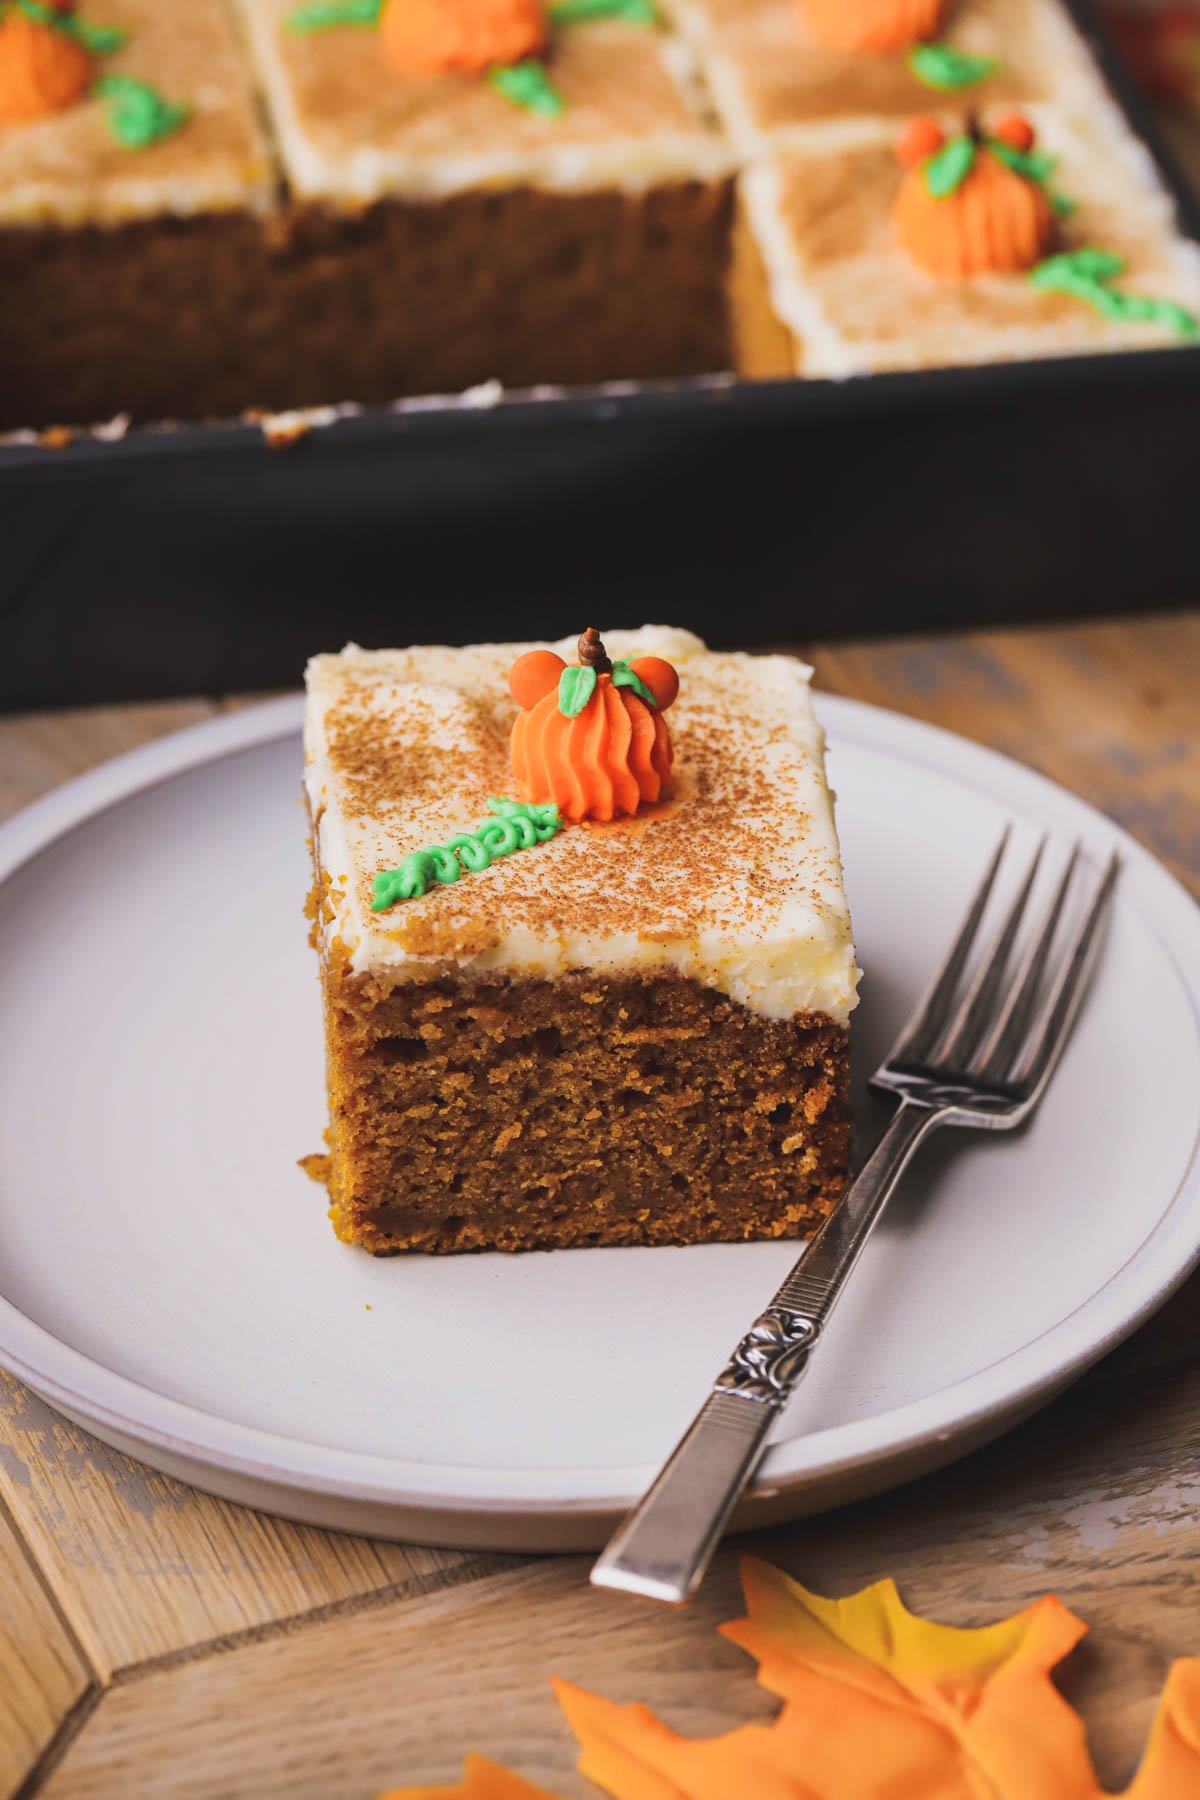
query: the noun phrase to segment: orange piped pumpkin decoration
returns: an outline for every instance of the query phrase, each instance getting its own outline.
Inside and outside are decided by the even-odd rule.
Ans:
[[[678,694],[678,676],[672,665],[654,656],[613,664],[594,628],[587,629],[578,641],[578,665],[568,666],[560,656],[548,650],[528,651],[510,669],[509,686],[520,710],[514,724],[511,745],[513,775],[522,801],[533,804],[556,803],[564,819],[575,824],[586,818],[607,822],[662,798],[674,759],[670,736],[662,716]]]
[[[1008,164],[992,147],[993,139],[1024,156],[1031,150],[1035,136],[1027,120],[1016,113],[1001,121],[989,139],[970,120],[962,137],[948,140],[935,120],[912,120],[897,145],[898,158],[908,168],[894,202],[892,218],[897,239],[909,256],[930,275],[949,281],[983,273],[1015,272],[1031,268],[1048,253],[1055,235],[1055,213],[1040,181]],[[936,162],[953,150],[966,170],[943,191],[937,191]]]
[[[848,53],[891,54],[937,36],[947,0],[796,0],[801,19],[810,37],[827,49]]]
[[[492,67],[507,66],[541,54],[548,42],[548,23],[542,0],[387,0],[380,17],[379,30],[385,56],[395,69],[412,77],[451,73],[480,76]]]
[[[92,61],[85,48],[65,33],[10,6],[0,20],[0,124],[19,123],[50,115],[71,106],[87,93],[93,78]],[[59,6],[51,10],[70,11],[69,7]]]

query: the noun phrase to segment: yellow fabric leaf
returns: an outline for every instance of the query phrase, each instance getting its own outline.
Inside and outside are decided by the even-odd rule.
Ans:
[[[820,1702],[821,1714],[833,1708],[847,1731],[859,1717],[876,1737],[890,1708],[926,1721],[943,1739],[946,1793],[1019,1796],[1019,1800],[1079,1800],[1097,1794],[1082,1722],[1054,1687],[1048,1671],[1068,1653],[1087,1628],[1051,1596],[994,1625],[974,1630],[938,1625],[909,1613],[890,1579],[839,1601],[823,1599],[758,1559],[746,1558],[742,1570],[749,1617],[721,1630],[759,1660],[759,1680],[792,1707],[812,1708],[812,1678],[844,1690],[840,1700],[827,1693]],[[883,1746],[873,1741],[868,1754],[882,1758]]]
[[[453,1786],[439,1785],[425,1785],[392,1789],[378,1796],[378,1800],[556,1800],[555,1796],[481,1756],[471,1755],[466,1758],[462,1782]]]

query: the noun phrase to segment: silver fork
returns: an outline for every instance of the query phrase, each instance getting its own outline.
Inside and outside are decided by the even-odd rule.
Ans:
[[[1114,853],[1051,971],[1051,955],[1081,852],[1077,843],[1041,919],[1005,983],[1045,844],[1040,845],[1012,902],[972,973],[968,967],[1010,835],[1006,828],[945,960],[870,1084],[901,1102],[878,1144],[830,1216],[812,1238],[766,1309],[740,1341],[693,1422],[640,1503],[629,1513],[592,1569],[592,1583],[678,1604],[696,1589],[736,1504],[765,1451],[770,1430],[806,1368],[829,1316],[906,1165],[923,1139],[939,1125],[1009,1131],[1030,1116],[1046,1088],[1071,1028],[1096,951],[1119,867]]]

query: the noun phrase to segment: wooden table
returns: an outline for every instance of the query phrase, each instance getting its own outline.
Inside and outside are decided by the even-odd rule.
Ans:
[[[68,1800],[179,1796],[208,1800],[365,1800],[387,1784],[456,1777],[465,1749],[486,1751],[568,1797],[592,1794],[573,1772],[572,1742],[546,1687],[552,1671],[620,1700],[644,1699],[686,1733],[712,1733],[772,1710],[745,1657],[712,1629],[738,1611],[735,1549],[724,1550],[698,1602],[677,1614],[587,1588],[584,1560],[499,1557],[374,1543],[288,1524],[203,1496],[105,1449],[5,1377],[0,1392],[0,1793]],[[958,1625],[985,1623],[1053,1589],[1094,1627],[1064,1674],[1069,1697],[1085,1712],[1101,1777],[1115,1785],[1131,1772],[1170,1658],[1199,1651],[1200,1431],[1200,1287],[1195,1280],[1152,1323],[1038,1418],[966,1461],[898,1493],[746,1542],[823,1592],[844,1593],[890,1572],[914,1608]],[[1200,891],[1200,615],[970,636],[825,647],[813,653],[822,685],[936,721],[1032,763],[1102,807]],[[12,810],[103,758],[217,711],[221,703],[194,701],[0,720],[0,812]]]

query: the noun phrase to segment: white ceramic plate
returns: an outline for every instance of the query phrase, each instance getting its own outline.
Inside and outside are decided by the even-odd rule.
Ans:
[[[64,1413],[153,1465],[235,1499],[329,1526],[433,1542],[542,1549],[598,1545],[691,1416],[714,1372],[795,1255],[789,1244],[376,1260],[336,1242],[298,1156],[320,1148],[324,1117],[318,989],[300,909],[308,878],[300,798],[300,701],[289,699],[202,725],[97,769],[14,819],[0,833],[0,1360]],[[1036,1122],[1013,1139],[946,1136],[925,1152],[874,1238],[738,1519],[761,1524],[867,1494],[946,1462],[1027,1414],[1142,1320],[1182,1279],[1200,1252],[1200,915],[1177,883],[1108,821],[1035,774],[959,739],[858,703],[822,700],[865,987],[856,1025],[859,1085],[926,979],[1005,820],[1016,820],[1019,849],[1047,828],[1059,842],[1081,835],[1094,866],[1118,843],[1125,861],[1112,925],[1074,1038]],[[880,1116],[859,1093],[863,1131]]]

